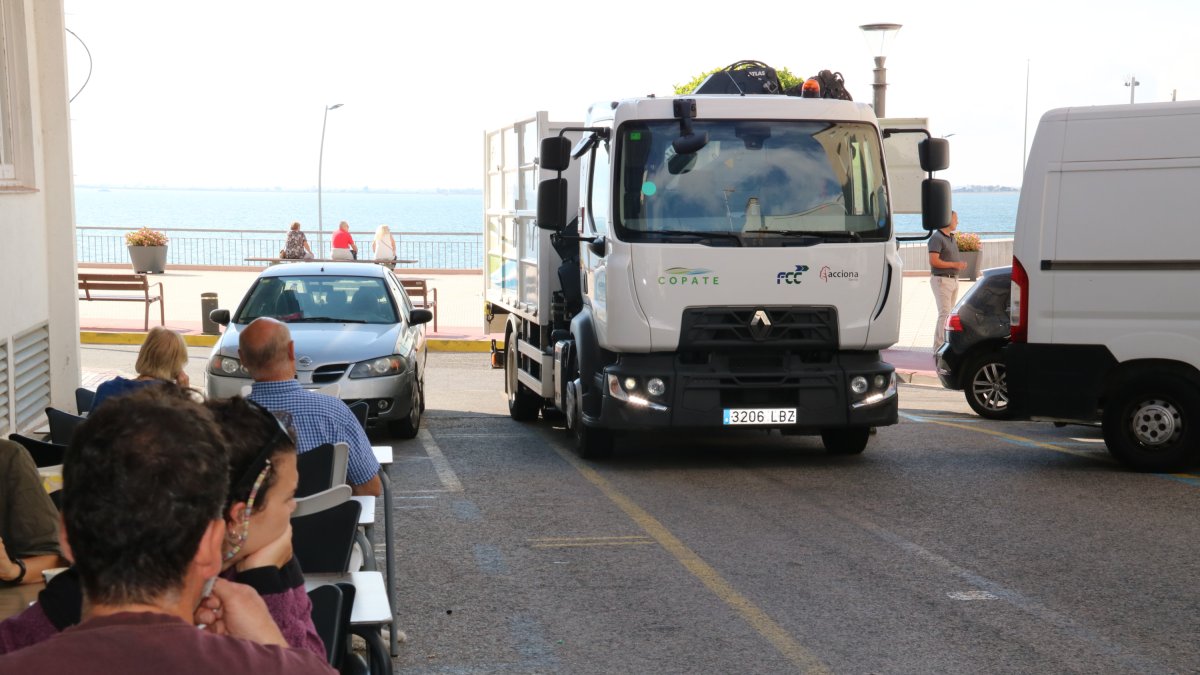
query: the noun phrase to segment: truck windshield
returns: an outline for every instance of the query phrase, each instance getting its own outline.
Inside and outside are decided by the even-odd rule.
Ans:
[[[695,121],[693,125],[696,134],[708,134],[708,143],[695,154],[676,154],[671,143],[681,134],[677,120],[627,122],[618,131],[616,225],[618,236],[624,240],[667,241],[694,234],[708,235],[715,242],[753,238],[785,240],[791,235],[811,235],[825,241],[883,240],[891,233],[877,130],[868,124],[801,121],[728,120]]]

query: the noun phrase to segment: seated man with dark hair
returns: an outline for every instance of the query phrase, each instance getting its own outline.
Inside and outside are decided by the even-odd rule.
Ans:
[[[181,672],[334,673],[321,658],[310,651],[289,648],[259,595],[251,588],[216,577],[222,567],[225,522],[222,512],[227,491],[229,460],[224,441],[210,411],[182,395],[178,389],[164,386],[138,391],[123,399],[121,406],[100,407],[78,429],[64,459],[62,515],[66,550],[74,560],[85,597],[83,622],[46,641],[0,657],[0,673],[148,673]],[[207,589],[212,595],[204,603],[220,618],[200,631],[192,621]]]

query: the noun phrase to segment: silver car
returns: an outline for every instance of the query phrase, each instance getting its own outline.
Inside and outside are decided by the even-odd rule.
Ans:
[[[415,309],[397,278],[385,266],[363,263],[290,263],[270,267],[259,275],[232,316],[227,308],[212,311],[209,318],[226,327],[211,354],[207,368],[207,392],[210,397],[228,397],[239,394],[253,381],[238,359],[238,335],[254,318],[272,317],[288,324],[295,347],[297,378],[304,388],[323,390],[351,404],[361,401],[368,403],[367,424],[386,424],[391,432],[406,439],[416,436],[424,407],[423,385],[426,359],[425,323],[433,319],[430,310]]]

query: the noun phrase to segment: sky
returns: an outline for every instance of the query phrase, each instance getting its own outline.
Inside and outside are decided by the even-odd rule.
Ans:
[[[80,37],[66,36],[71,103],[73,164],[77,185],[316,189],[319,165],[324,189],[481,189],[483,133],[546,109],[556,121],[581,121],[591,103],[650,94],[666,95],[698,73],[752,58],[803,76],[826,69],[841,72],[855,101],[870,102],[874,49],[858,26],[869,23],[903,24],[886,50],[888,116],[928,118],[934,135],[951,136],[951,168],[940,175],[954,184],[1020,185],[1025,144],[1032,142],[1039,117],[1050,108],[1129,103],[1129,75],[1137,76],[1136,102],[1200,99],[1200,3],[1195,0],[947,2],[942,0],[835,3],[760,2],[723,4],[656,0],[464,2],[217,0],[197,4],[156,0],[64,0],[67,28]]]

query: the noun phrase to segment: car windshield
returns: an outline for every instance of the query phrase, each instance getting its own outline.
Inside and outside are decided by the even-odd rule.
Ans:
[[[681,135],[678,120],[626,123],[618,134],[617,230],[622,240],[668,241],[681,236],[702,235],[719,240],[744,241],[750,237],[783,239],[790,235],[810,235],[833,241],[856,241],[887,238],[890,230],[878,132],[869,124],[754,120],[694,121],[695,134],[708,134],[708,142],[694,154],[677,154],[671,143]]]
[[[268,317],[291,323],[310,322],[387,324],[397,323],[395,307],[382,279],[369,277],[301,276],[260,277],[243,304],[235,323],[244,324],[261,317]]]

